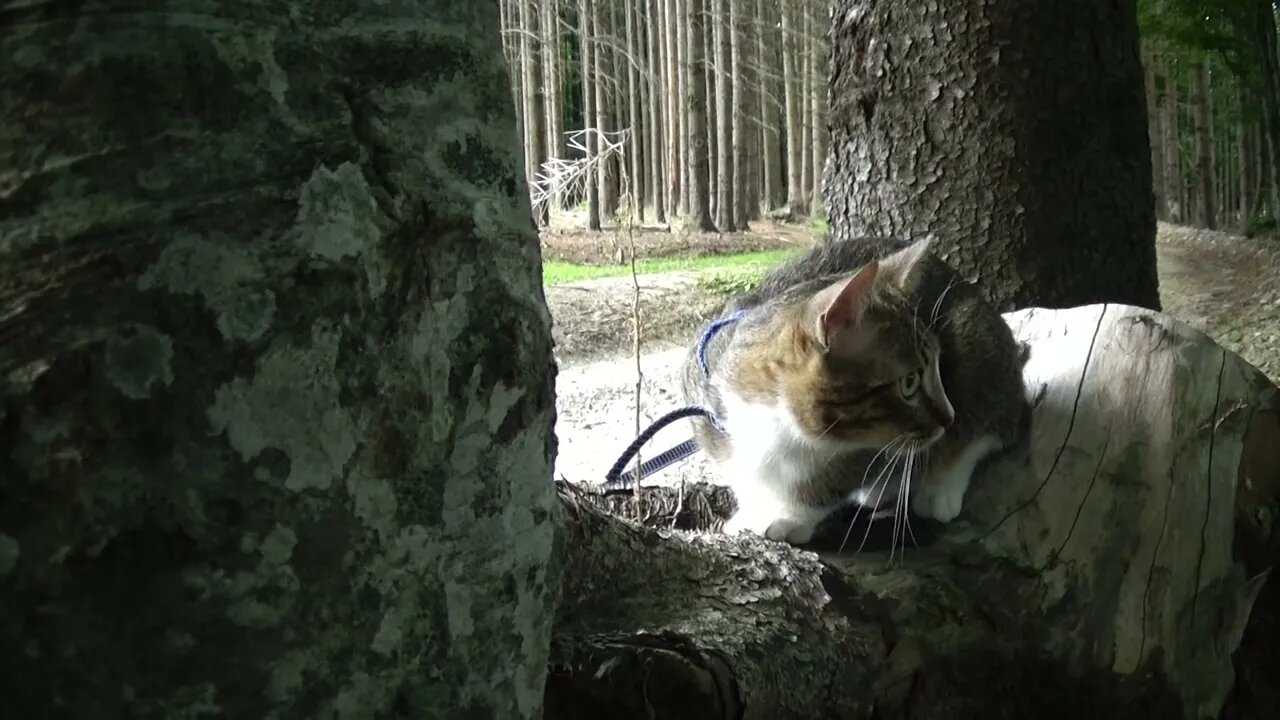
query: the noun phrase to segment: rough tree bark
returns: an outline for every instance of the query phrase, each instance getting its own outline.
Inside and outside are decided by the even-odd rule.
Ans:
[[[936,236],[945,258],[970,279],[981,278],[981,286],[1000,309],[1029,306],[1066,307],[1097,301],[1113,301],[1158,308],[1151,179],[1134,0],[1084,0],[1035,6],[1021,3],[877,3],[864,0],[839,0],[834,11],[832,78],[829,87],[830,173],[826,190],[832,238],[866,235]]]
[[[171,3],[147,10],[86,1],[56,13],[10,6],[0,38],[0,291],[0,687],[8,717],[280,717],[538,717],[558,578],[552,559],[559,508],[551,479],[554,369],[550,331],[495,3],[422,2],[407,4],[294,0],[248,4]]]
[[[659,224],[667,222],[664,181],[666,174],[664,166],[664,156],[667,150],[663,126],[666,116],[665,108],[670,99],[665,96],[666,86],[663,79],[666,66],[662,53],[661,24],[662,0],[647,0],[647,9],[643,19],[648,51],[648,73],[645,80],[650,136],[649,170],[650,192],[654,208],[655,220]]]
[[[681,0],[686,12],[682,26],[686,29],[688,41],[685,56],[686,64],[682,73],[686,81],[684,92],[684,114],[687,129],[688,197],[687,217],[691,228],[705,232],[716,231],[710,212],[709,183],[709,159],[707,143],[706,110],[707,99],[703,53],[704,47],[704,18],[700,0]]]
[[[944,527],[921,525],[898,567],[887,567],[885,550],[837,553],[845,524],[832,523],[809,551],[756,538],[667,531],[670,526],[718,529],[734,504],[727,488],[696,489],[676,502],[671,489],[651,488],[625,509],[661,530],[637,527],[595,507],[620,504],[580,490],[561,488],[568,508],[567,574],[558,611],[547,690],[546,717],[683,718],[1056,718],[1119,717],[1156,720],[1217,717],[1233,686],[1232,657],[1280,549],[1272,519],[1280,496],[1280,407],[1276,389],[1259,372],[1194,330],[1153,312],[1130,306],[1092,305],[1062,311],[1026,310],[1005,316],[1031,351],[1025,374],[1037,402],[1029,445],[980,469],[960,519]]]

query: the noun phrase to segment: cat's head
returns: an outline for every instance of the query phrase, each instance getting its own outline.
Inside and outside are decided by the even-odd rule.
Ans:
[[[772,336],[767,338],[768,375],[805,436],[817,443],[838,445],[850,449],[878,449],[899,438],[927,444],[937,440],[954,419],[954,410],[941,383],[938,363],[940,347],[936,335],[922,318],[899,289],[928,249],[921,243],[882,261],[870,263],[807,294],[792,298]]]

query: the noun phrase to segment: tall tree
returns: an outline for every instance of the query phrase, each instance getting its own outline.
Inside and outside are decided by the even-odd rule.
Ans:
[[[1212,229],[1216,227],[1217,211],[1215,188],[1213,105],[1211,90],[1210,64],[1208,60],[1203,60],[1200,64],[1195,76],[1195,129],[1197,156],[1197,183],[1199,222],[1201,226]]]
[[[821,18],[816,16],[817,4],[810,2],[807,15],[810,19],[809,41],[812,47],[808,55],[808,77],[812,78],[813,87],[810,96],[810,114],[812,127],[810,141],[812,175],[810,189],[810,212],[825,212],[823,200],[823,185],[827,138],[826,127],[826,64],[828,48],[825,35],[825,27]]]
[[[802,168],[803,148],[801,132],[803,99],[800,74],[797,68],[796,48],[797,42],[796,23],[794,19],[794,8],[789,0],[784,0],[780,6],[782,45],[781,49],[783,76],[782,81],[785,106],[787,196],[788,215],[793,218],[804,216],[804,201]]]
[[[731,51],[730,86],[732,97],[731,124],[731,144],[734,150],[733,197],[733,226],[740,230],[747,230],[749,193],[751,174],[749,170],[750,148],[750,130],[748,112],[750,88],[754,83],[751,71],[746,60],[750,53],[750,44],[744,19],[748,19],[755,0],[730,0],[729,27]]]
[[[1183,198],[1182,156],[1179,132],[1179,102],[1177,65],[1169,65],[1170,72],[1165,78],[1161,124],[1163,133],[1164,161],[1163,178],[1164,196],[1168,220],[1175,223],[1184,221],[1186,217],[1186,205]]]
[[[641,85],[638,66],[642,59],[635,20],[635,9],[630,1],[625,1],[623,7],[626,55],[622,60],[625,70],[628,130],[627,156],[629,167],[628,189],[630,194],[628,210],[643,221],[645,216],[643,199],[645,187],[644,157],[646,140],[640,105]]]
[[[6,715],[13,718],[218,717],[252,718],[440,717],[445,708],[476,717],[539,718],[558,573],[551,563],[559,508],[551,478],[554,363],[509,81],[500,45],[498,4],[437,0],[391,5],[348,0],[201,4],[176,0],[103,19],[101,4],[76,4],[0,33],[0,131],[6,187],[0,201],[0,647]],[[406,47],[432,49],[432,63],[402,57]],[[270,73],[246,51],[271,57]],[[476,202],[492,210],[477,224]]]
[[[716,187],[717,197],[715,223],[721,232],[735,231],[733,200],[735,181],[735,143],[732,130],[734,106],[733,102],[732,29],[730,22],[730,0],[711,0],[715,5],[714,21],[716,28],[715,37],[716,59],[714,63],[717,143],[717,178]]]
[[[559,0],[541,0],[540,7],[541,16],[540,27],[542,31],[544,84],[546,91],[546,151],[548,158],[565,158],[563,91]],[[563,201],[558,194],[552,203],[558,208]]]
[[[542,36],[538,28],[536,0],[514,0],[519,6],[518,10],[521,27],[519,36],[525,124],[524,135],[526,177],[530,179],[535,177],[546,157],[546,141],[544,124],[546,97],[543,85],[540,41]],[[540,225],[546,225],[549,219],[549,203],[543,203],[535,209],[535,220]]]
[[[942,254],[963,273],[975,279],[998,307],[1065,307],[1105,300],[1158,308],[1151,173],[1135,12],[1132,0],[1092,0],[1034,5],[941,3],[921,5],[912,13],[893,12],[894,4],[841,0],[835,9],[833,73],[830,86],[831,167],[828,202],[832,237],[935,234]]]
[[[1143,55],[1144,73],[1144,83],[1146,91],[1146,108],[1148,123],[1148,133],[1150,141],[1153,184],[1153,196],[1155,204],[1155,212],[1157,219],[1167,219],[1167,209],[1165,198],[1163,177],[1164,167],[1164,138],[1161,126],[1161,106],[1163,101],[1158,87],[1159,77],[1157,72],[1159,64],[1158,54],[1149,49],[1144,49]]]
[[[705,119],[707,98],[705,85],[704,40],[704,17],[701,5],[703,0],[680,0],[686,9],[684,26],[687,30],[688,43],[684,73],[686,80],[684,113],[688,135],[687,146],[688,178],[689,184],[687,216],[691,226],[695,229],[703,231],[714,231],[715,227],[710,212],[709,201],[709,160]]]
[[[597,157],[599,142],[596,134],[598,115],[595,106],[597,95],[595,46],[593,0],[579,0],[579,32],[581,64],[581,84],[583,95],[583,122],[587,160],[592,161]],[[584,181],[588,210],[587,226],[589,230],[598,231],[602,229],[601,220],[600,183],[595,172]]]
[[[589,0],[592,18],[592,32],[594,71],[595,107],[595,127],[602,136],[610,136],[615,128],[613,100],[615,81],[613,49],[616,39],[606,4],[603,0]],[[601,214],[612,218],[618,209],[618,158],[616,153],[603,155],[596,168]]]
[[[661,0],[647,0],[647,9],[643,16],[646,33],[648,60],[648,71],[645,86],[647,90],[644,104],[649,113],[649,162],[650,194],[653,204],[656,223],[663,223],[667,221],[664,185],[665,170],[664,156],[667,146],[664,137],[665,108],[668,100],[664,95],[666,88],[664,80],[665,62],[662,51],[663,43],[661,32],[663,12]]]
[[[689,212],[689,199],[692,194],[693,180],[691,176],[696,161],[691,157],[692,147],[689,141],[693,134],[689,126],[688,108],[692,101],[691,92],[691,82],[694,77],[689,56],[690,47],[689,28],[687,21],[690,13],[698,11],[696,4],[699,0],[671,0],[674,5],[674,15],[672,21],[677,48],[678,78],[678,111],[676,115],[677,126],[676,130],[679,140],[679,159],[680,177],[678,197],[678,213],[687,216]]]
[[[756,0],[757,30],[757,70],[759,81],[759,122],[761,133],[762,195],[765,208],[771,210],[779,204],[782,191],[781,154],[781,136],[782,122],[778,111],[777,70],[774,60],[777,56],[777,35],[772,23],[774,5],[762,0]]]

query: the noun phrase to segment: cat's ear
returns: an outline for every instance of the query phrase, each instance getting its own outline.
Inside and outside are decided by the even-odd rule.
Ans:
[[[844,336],[859,328],[869,299],[871,288],[879,269],[879,263],[874,261],[863,266],[851,277],[837,281],[818,293],[814,298],[812,308],[817,311],[814,326],[816,337],[824,349],[830,349]]]
[[[883,259],[888,280],[893,284],[900,287],[906,285],[909,277],[913,276],[920,264],[929,254],[934,244],[934,238],[927,235],[924,239],[915,241]]]

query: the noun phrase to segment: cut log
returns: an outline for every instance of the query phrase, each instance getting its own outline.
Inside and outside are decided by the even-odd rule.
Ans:
[[[1261,373],[1207,337],[1159,313],[1124,305],[1092,305],[1065,310],[1026,309],[1005,316],[1018,337],[1032,346],[1024,377],[1034,401],[1033,428],[1025,446],[979,467],[960,518],[946,526],[916,520],[914,545],[893,565],[885,548],[840,553],[833,550],[849,528],[842,518],[828,523],[808,548],[718,532],[734,503],[721,488],[647,488],[627,507],[588,490],[561,485],[567,528],[567,575],[555,624],[545,717],[682,718],[1204,718],[1219,717],[1234,683],[1232,662],[1256,599],[1278,556],[1273,519],[1280,485],[1280,406],[1276,389]]]

